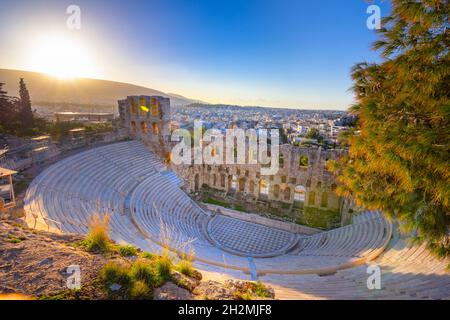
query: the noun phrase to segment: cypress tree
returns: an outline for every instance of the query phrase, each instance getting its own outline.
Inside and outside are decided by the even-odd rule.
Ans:
[[[33,114],[31,106],[31,101],[29,93],[23,78],[20,78],[19,87],[19,95],[20,99],[19,106],[19,120],[22,124],[23,125],[23,129],[27,129],[32,127],[33,125]]]

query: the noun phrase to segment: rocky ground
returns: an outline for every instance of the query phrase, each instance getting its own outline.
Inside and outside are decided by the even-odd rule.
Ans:
[[[104,256],[90,254],[76,247],[75,243],[83,238],[76,235],[60,235],[27,229],[16,223],[1,221],[0,226],[0,293],[19,293],[34,297],[43,297],[56,295],[63,291],[67,290],[67,281],[72,274],[67,272],[67,268],[74,265],[80,266],[83,294],[87,298],[101,299],[105,297],[104,293],[93,284],[100,270],[107,260]]]
[[[22,225],[21,220],[9,221],[2,220],[0,224],[0,294],[5,298],[12,297],[38,299],[110,299],[111,295],[107,294],[99,280],[99,272],[108,261],[119,260],[123,263],[131,263],[136,257],[124,258],[117,254],[95,254],[87,252],[77,245],[84,237],[78,235],[56,234],[28,229]],[[199,274],[195,277],[191,278],[174,271],[172,275],[172,279],[153,291],[153,299],[160,300],[224,299],[251,299],[274,298],[273,288],[266,288],[262,297],[260,288],[251,282],[229,280],[223,283],[209,280],[204,282]],[[68,284],[73,283],[73,270],[79,265],[81,285],[81,289],[75,290],[68,289]]]

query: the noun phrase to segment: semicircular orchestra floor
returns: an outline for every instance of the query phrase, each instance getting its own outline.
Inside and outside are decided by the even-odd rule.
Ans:
[[[215,216],[210,220],[207,228],[209,237],[215,245],[225,250],[238,255],[257,257],[269,257],[278,255],[284,253],[296,244],[297,240],[297,236],[291,233],[254,223],[244,221],[225,216]]]

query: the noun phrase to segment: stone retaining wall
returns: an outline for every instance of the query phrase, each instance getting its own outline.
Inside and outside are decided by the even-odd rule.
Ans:
[[[257,223],[266,226],[290,232],[298,234],[312,235],[321,232],[322,230],[317,229],[292,223],[275,220],[263,217],[257,214],[249,213],[245,213],[215,205],[203,203],[206,208],[211,211],[245,221],[250,222]]]

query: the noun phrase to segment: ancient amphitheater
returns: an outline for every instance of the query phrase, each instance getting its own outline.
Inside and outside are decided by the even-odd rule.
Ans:
[[[179,187],[180,181],[142,142],[134,140],[112,144],[89,150],[67,158],[49,167],[34,180],[27,191],[25,203],[28,224],[32,227],[66,233],[86,233],[89,219],[93,212],[110,213],[110,234],[116,242],[133,244],[146,251],[159,252],[164,244],[170,241],[172,251],[180,253],[187,247],[194,250],[196,256],[195,265],[208,277],[228,277],[248,279],[258,279],[274,286],[278,299],[450,299],[450,275],[446,269],[449,261],[441,261],[433,258],[424,246],[410,245],[398,232],[395,222],[388,222],[377,212],[367,212],[354,217],[351,224],[334,230],[309,234],[295,233],[241,220],[207,210],[195,202]],[[376,264],[381,270],[381,290],[369,290],[367,286],[367,267]]]

